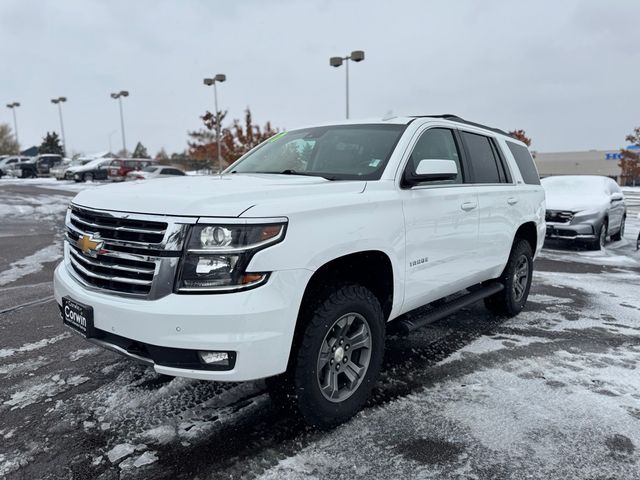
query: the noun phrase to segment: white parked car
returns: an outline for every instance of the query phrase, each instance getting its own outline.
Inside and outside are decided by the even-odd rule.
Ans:
[[[32,160],[32,157],[20,156],[6,156],[0,160],[0,177],[7,175],[13,175],[18,164]]]
[[[382,365],[387,322],[406,332],[481,299],[493,313],[512,316],[524,309],[532,279],[533,259],[544,244],[544,192],[527,146],[503,132],[448,115],[331,124],[279,133],[245,155],[219,176],[201,176],[111,185],[78,193],[66,215],[64,259],[54,273],[55,296],[64,324],[92,342],[152,366],[161,374],[219,381],[243,381],[268,377],[267,385],[277,404],[292,403],[309,424],[325,429],[348,419],[365,404]],[[421,317],[406,317],[405,312],[439,301]]]
[[[613,241],[621,240],[624,235],[626,216],[626,207],[624,195],[616,182],[610,178],[602,176],[581,175],[550,176],[541,181],[546,193],[546,208],[547,238],[584,242],[592,249],[598,250],[604,247],[609,236]]]
[[[184,176],[185,172],[176,167],[157,165],[153,165],[140,170],[131,171],[126,174],[126,180],[144,180],[180,176]]]

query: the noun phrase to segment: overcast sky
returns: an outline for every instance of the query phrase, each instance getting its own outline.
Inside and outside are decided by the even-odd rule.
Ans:
[[[162,146],[171,152],[185,149],[188,130],[200,127],[199,115],[213,106],[213,89],[202,85],[203,77],[225,72],[229,80],[219,87],[220,105],[233,118],[240,118],[248,105],[259,123],[270,119],[276,127],[287,128],[344,118],[344,68],[329,67],[329,57],[360,49],[366,51],[366,61],[351,65],[351,118],[380,117],[386,114],[454,113],[472,120],[506,129],[524,128],[532,138],[534,151],[619,148],[625,144],[624,136],[640,123],[640,1],[577,1],[399,0],[167,1],[60,0],[42,1],[2,0],[0,7],[0,56],[3,66],[0,78],[0,103],[19,101],[18,130],[22,146],[38,144],[46,131],[59,130],[57,111],[50,98],[67,95],[63,110],[68,147],[73,151],[90,152],[108,149],[110,133],[114,149],[121,147],[118,105],[108,94],[127,88],[131,95],[124,101],[126,138],[130,150],[139,139],[154,155]],[[12,122],[10,109],[0,109],[0,122]]]

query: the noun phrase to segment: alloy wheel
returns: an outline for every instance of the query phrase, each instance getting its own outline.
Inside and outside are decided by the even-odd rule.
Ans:
[[[527,258],[525,255],[521,255],[516,262],[516,266],[513,279],[513,286],[515,301],[518,302],[523,298],[525,292],[528,285],[529,277],[529,263]]]
[[[370,326],[365,317],[357,313],[349,313],[340,317],[331,327],[322,342],[317,361],[317,379],[320,390],[324,398],[332,402],[342,402],[351,396],[358,388],[364,379],[368,369],[371,357],[372,338]]]

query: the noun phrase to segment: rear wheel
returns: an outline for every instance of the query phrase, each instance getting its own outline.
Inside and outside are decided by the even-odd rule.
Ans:
[[[484,300],[485,306],[494,314],[511,317],[516,315],[523,309],[529,294],[532,279],[533,267],[533,252],[531,246],[528,241],[521,239],[516,239],[513,246],[506,266],[499,280],[504,286],[503,290],[489,297]]]
[[[273,402],[283,407],[289,402],[309,425],[324,429],[333,427],[347,420],[357,413],[365,403],[378,377],[383,357],[385,324],[383,314],[377,298],[367,289],[359,285],[347,285],[336,289],[317,299],[296,350],[292,352],[293,359],[288,372],[267,382]]]
[[[614,241],[620,241],[624,237],[626,218],[626,216],[623,216],[621,224],[619,231],[615,234],[611,235],[611,240]]]

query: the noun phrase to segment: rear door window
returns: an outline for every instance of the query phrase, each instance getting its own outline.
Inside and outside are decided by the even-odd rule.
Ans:
[[[486,183],[490,184],[499,183],[506,183],[504,173],[500,171],[499,167],[497,155],[490,139],[485,136],[473,133],[461,131],[460,132],[466,147],[474,173],[474,183]]]
[[[527,184],[540,185],[540,179],[533,160],[529,151],[526,147],[513,142],[507,141],[507,145],[513,156],[519,169],[525,183]]]

